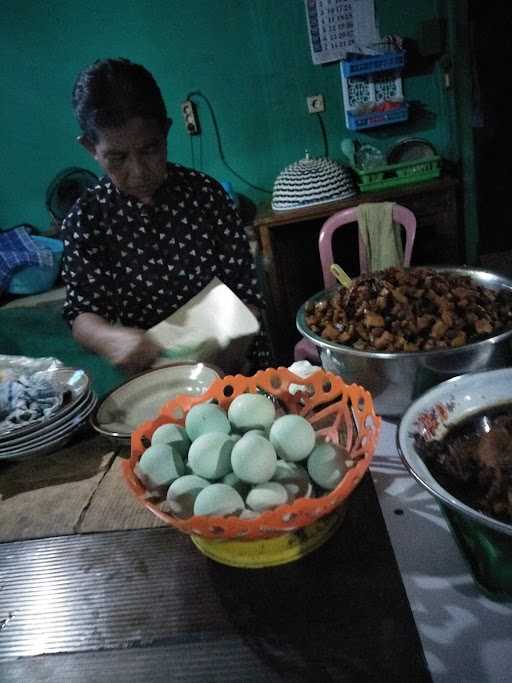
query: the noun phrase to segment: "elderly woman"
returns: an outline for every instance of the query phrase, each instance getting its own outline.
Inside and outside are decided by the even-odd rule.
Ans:
[[[83,134],[78,139],[107,174],[80,198],[63,224],[63,277],[66,287],[65,317],[71,325],[74,338],[85,347],[101,355],[117,366],[130,371],[138,371],[152,364],[162,350],[143,333],[187,302],[217,276],[254,310],[262,305],[254,266],[240,218],[222,187],[211,177],[167,161],[167,136],[170,124],[160,90],[152,75],[143,67],[124,59],[109,59],[96,62],[79,74],[73,90],[73,107]],[[261,336],[252,349],[253,365],[262,366],[268,363],[268,350]]]

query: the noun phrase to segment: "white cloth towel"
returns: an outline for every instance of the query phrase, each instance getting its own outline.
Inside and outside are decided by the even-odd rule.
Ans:
[[[393,202],[383,202],[381,203],[366,203],[358,205],[358,223],[360,235],[367,249],[369,272],[379,271],[389,267],[402,265],[404,256],[401,238],[401,229],[399,225],[394,224],[392,217]]]

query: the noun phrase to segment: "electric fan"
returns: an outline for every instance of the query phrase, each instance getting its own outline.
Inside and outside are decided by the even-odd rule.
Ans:
[[[46,206],[56,222],[59,223],[66,217],[76,200],[80,197],[85,190],[97,182],[98,178],[95,174],[88,170],[76,167],[71,167],[63,170],[51,181],[46,193]]]

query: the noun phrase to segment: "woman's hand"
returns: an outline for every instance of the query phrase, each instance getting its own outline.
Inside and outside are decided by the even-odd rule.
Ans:
[[[112,325],[96,314],[90,313],[83,313],[78,315],[73,324],[73,336],[84,347],[102,356],[108,360],[115,366],[132,373],[140,371],[150,366],[160,354],[161,348],[145,334],[143,330],[137,328]]]
[[[115,366],[130,372],[135,372],[140,371],[150,366],[160,354],[160,347],[148,337],[144,333],[142,330],[135,328],[119,327],[112,330],[112,334],[108,336],[103,347],[102,354],[105,357]]]

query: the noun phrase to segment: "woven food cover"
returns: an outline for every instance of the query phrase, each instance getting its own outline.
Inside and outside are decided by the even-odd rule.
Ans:
[[[350,169],[341,165],[335,161],[325,158],[310,158],[306,153],[306,157],[288,166],[279,173],[274,184],[272,200],[272,209],[277,210],[288,210],[352,197],[357,193],[356,186]]]

